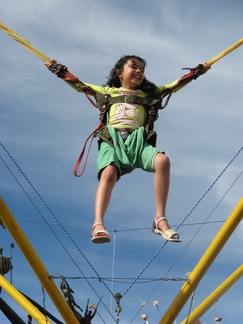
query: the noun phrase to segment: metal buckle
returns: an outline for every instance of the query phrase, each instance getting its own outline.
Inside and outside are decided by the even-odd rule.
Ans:
[[[124,141],[127,139],[130,134],[127,130],[123,129],[119,130],[118,131],[120,135]]]

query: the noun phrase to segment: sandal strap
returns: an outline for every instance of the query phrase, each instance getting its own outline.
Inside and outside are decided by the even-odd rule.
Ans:
[[[179,235],[176,231],[172,229],[169,229],[163,233],[171,239],[172,238],[179,239]]]
[[[155,223],[156,229],[158,229],[158,225],[160,221],[164,220],[168,220],[167,219],[166,217],[162,217],[160,218],[156,221],[155,219]]]
[[[96,226],[101,225],[105,226],[104,225],[103,222],[99,222],[95,223],[92,227],[91,232],[91,236]]]
[[[97,222],[99,223],[95,223],[92,227],[92,231],[96,226],[100,225],[103,225],[104,226],[103,222]]]

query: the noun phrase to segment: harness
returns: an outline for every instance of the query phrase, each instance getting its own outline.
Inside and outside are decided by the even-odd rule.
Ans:
[[[146,108],[146,119],[144,127],[145,130],[144,135],[144,141],[155,147],[156,146],[157,134],[154,130],[154,123],[158,118],[158,110],[166,107],[172,94],[172,90],[165,89],[165,91],[162,96],[161,93],[157,96],[149,96],[145,98],[134,95],[122,95],[114,97],[108,94],[104,94],[98,93],[83,83],[79,82],[79,83],[75,85],[81,87],[85,95],[91,103],[94,106],[100,110],[100,124],[96,126],[94,130],[87,139],[79,157],[74,168],[74,175],[78,177],[83,174],[87,163],[88,156],[94,137],[99,137],[98,144],[98,149],[103,141],[104,141],[110,145],[114,148],[113,141],[108,129],[106,126],[107,122],[107,118],[110,108],[113,104],[120,103],[132,103],[142,105]],[[89,140],[90,142],[84,163],[83,167],[80,173],[78,174],[78,169],[84,156],[85,151]],[[124,140],[126,139],[128,135],[127,130],[125,137],[120,129],[120,133]],[[89,95],[95,96],[96,103],[91,99]],[[164,105],[162,105],[162,101],[164,97],[168,97],[167,98]]]
[[[108,94],[102,95],[104,94],[97,93],[95,97],[96,99],[96,105],[100,110],[100,122],[106,125],[107,123],[107,116],[110,109],[111,105],[119,103],[127,103],[143,105],[145,108],[147,113],[145,125],[146,133],[153,131],[154,125],[154,121],[158,119],[158,110],[163,108],[162,105],[162,101],[161,97],[149,97],[145,98],[134,95],[123,95],[112,97]]]
[[[141,105],[145,107],[147,113],[146,116],[144,137],[144,141],[148,142],[150,145],[154,146],[156,145],[157,133],[153,130],[154,126],[154,122],[158,119],[158,110],[164,108],[167,104],[169,100],[171,93],[169,95],[164,106],[162,106],[162,97],[151,97],[143,98],[136,95],[124,95],[113,97],[108,94],[102,94],[94,92],[94,90],[87,86],[81,88],[84,92],[84,93],[91,103],[100,110],[100,124],[98,125],[87,139],[79,157],[74,168],[74,172],[75,176],[81,176],[84,172],[86,165],[89,153],[94,137],[99,137],[98,145],[99,149],[101,144],[104,140],[106,142],[114,148],[112,137],[111,137],[107,127],[106,126],[107,122],[107,118],[111,105],[118,103],[133,103]],[[79,174],[77,172],[83,158],[87,143],[91,139],[88,150],[82,170]],[[89,94],[93,94],[96,100],[96,105],[93,101],[89,96]],[[124,141],[128,135],[126,136],[122,136]]]
[[[74,172],[75,176],[81,176],[85,169],[88,157],[88,154],[92,144],[93,138],[97,136],[100,137],[99,144],[103,141],[105,141],[114,147],[112,139],[106,126],[107,122],[107,118],[111,105],[118,103],[133,103],[143,105],[146,110],[145,133],[144,141],[148,142],[150,145],[155,146],[156,142],[157,134],[154,130],[154,123],[158,118],[158,110],[166,107],[174,90],[178,87],[182,87],[192,80],[197,78],[204,73],[203,66],[199,65],[195,68],[184,68],[190,70],[190,72],[179,79],[176,85],[171,88],[166,88],[157,95],[152,95],[145,98],[134,95],[124,95],[112,97],[108,94],[101,94],[96,92],[95,90],[81,82],[78,78],[71,74],[66,67],[60,64],[53,64],[51,71],[64,80],[69,83],[69,85],[75,88],[80,88],[84,93],[93,106],[100,109],[100,124],[98,125],[87,139],[85,143],[82,151],[74,168]],[[77,174],[78,169],[84,155],[87,143],[91,138],[91,141],[81,174]],[[91,99],[89,95],[95,96],[96,103]],[[165,105],[162,105],[162,101],[166,97]],[[125,139],[127,135],[123,137]]]

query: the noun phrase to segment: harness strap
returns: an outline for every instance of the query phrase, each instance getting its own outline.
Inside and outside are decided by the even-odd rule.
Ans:
[[[86,140],[83,148],[78,159],[74,168],[74,174],[76,177],[80,177],[84,172],[86,167],[87,162],[89,153],[92,145],[92,143],[96,133],[103,127],[104,127],[104,123],[103,125],[102,123],[95,127],[94,131],[90,134]],[[91,140],[88,149],[87,153],[82,170],[81,171],[79,174],[77,173],[80,165],[82,161],[86,148],[87,144],[89,140],[90,138]]]
[[[108,94],[102,95],[104,94],[96,93],[94,90],[87,86],[82,86],[84,93],[90,102],[96,107],[100,108],[100,123],[88,137],[86,140],[82,150],[74,168],[74,176],[80,177],[84,173],[86,166],[88,158],[89,153],[91,148],[94,137],[99,133],[99,137],[103,140],[107,141],[110,145],[114,145],[107,134],[102,136],[101,128],[103,131],[106,123],[107,115],[108,110],[112,104],[119,103],[135,103],[149,107],[148,108],[148,118],[145,135],[145,139],[147,139],[149,133],[154,133],[155,137],[153,146],[155,146],[156,137],[156,133],[152,131],[154,126],[154,122],[158,117],[158,109],[163,109],[167,104],[171,95],[171,92],[166,100],[166,104],[162,107],[162,98],[155,98],[149,97],[145,98],[134,95],[123,95],[115,97],[112,97]],[[89,140],[90,140],[86,157],[84,161],[84,165],[79,174],[78,175],[78,170],[83,159],[87,145]],[[95,96],[96,104],[93,101],[89,96],[90,94]]]
[[[109,99],[110,95],[107,94],[103,95],[102,95],[98,93],[96,95],[96,108],[97,106],[100,110],[100,122],[104,124],[108,123],[107,122],[107,113],[109,106]],[[97,98],[99,98],[98,100],[97,102]],[[102,101],[100,101],[101,99],[102,97]]]
[[[144,98],[136,95],[122,95],[114,97],[112,97],[108,94],[105,94],[105,95],[97,93],[95,97],[96,99],[96,105],[100,110],[100,122],[106,124],[107,122],[107,113],[111,105],[115,104],[116,103],[134,103],[142,105],[146,107],[147,107],[147,115],[148,113],[147,122],[147,126],[145,129],[148,131],[152,131],[154,126],[154,122],[158,117],[158,111],[159,109],[163,109],[167,104],[171,95],[171,92],[169,95],[163,108],[162,105],[162,99],[161,97],[157,98],[149,97]]]
[[[95,108],[97,108],[97,106],[94,102],[90,97],[89,95],[96,96],[96,94],[97,92],[88,86],[84,85],[82,85],[82,89],[86,97]]]
[[[111,96],[107,94],[103,95],[104,94],[97,93],[95,97],[96,97],[96,105],[99,109],[103,109],[108,106],[110,106],[116,103],[134,103],[146,106],[150,106],[161,105],[161,98],[155,98],[149,97],[145,98],[135,95],[122,95],[114,97],[111,97]]]

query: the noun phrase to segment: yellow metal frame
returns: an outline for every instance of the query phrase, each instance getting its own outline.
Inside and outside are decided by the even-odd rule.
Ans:
[[[243,211],[243,201],[242,199],[212,243],[198,264],[191,274],[190,278],[190,282],[186,282],[177,296],[159,323],[164,324],[172,323],[203,276],[234,230],[238,224],[242,217]],[[50,279],[49,275],[35,252],[24,235],[21,231],[9,210],[7,208],[2,199],[0,201],[0,211],[3,210],[4,214],[2,218],[6,226],[19,246],[49,295],[53,301],[66,323],[74,324],[78,322],[55,285]],[[29,42],[0,21],[0,29],[1,29],[27,49],[44,61],[50,60],[50,58],[36,48]],[[228,54],[243,44],[243,38],[242,38],[219,54],[206,62],[208,65],[212,65],[220,59]],[[15,228],[16,232],[11,229]]]
[[[37,323],[42,324],[53,324],[44,315],[24,296],[10,283],[1,275],[0,276],[0,286],[18,303],[22,308],[26,310],[26,311]]]
[[[198,320],[199,320],[202,315],[212,306],[216,303],[219,298],[231,287],[243,276],[243,265],[242,265],[229,277],[213,292],[189,315],[181,324],[193,324]]]
[[[184,284],[172,303],[161,319],[159,324],[165,324],[172,323],[177,317],[181,310],[196,288],[200,281],[211,265],[221,250],[236,228],[242,219],[243,217],[243,197],[237,205],[220,230],[204,254],[194,269],[191,273],[188,281]]]
[[[50,279],[50,275],[23,232],[12,214],[1,197],[0,198],[0,212],[1,218],[4,224],[12,236],[16,243],[19,247],[26,259],[29,263],[44,288],[50,297],[66,324],[79,324],[79,322],[59,290],[54,282]]]

